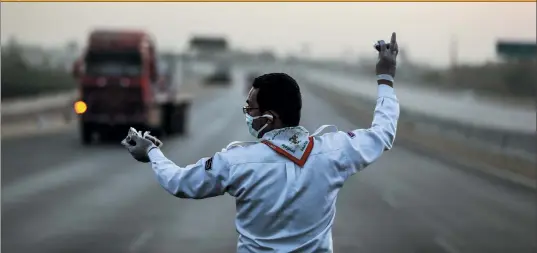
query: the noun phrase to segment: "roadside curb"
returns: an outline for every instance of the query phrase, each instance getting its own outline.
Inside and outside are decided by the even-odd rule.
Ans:
[[[56,114],[49,114],[38,116],[33,117],[29,117],[23,120],[11,121],[2,120],[1,129],[1,138],[5,140],[17,138],[24,136],[32,136],[48,134],[57,132],[72,128],[76,125],[76,119],[67,120],[64,114],[58,113]]]

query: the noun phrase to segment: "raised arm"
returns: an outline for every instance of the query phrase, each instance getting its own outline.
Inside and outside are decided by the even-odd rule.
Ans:
[[[380,157],[384,151],[391,149],[395,139],[398,119],[400,112],[399,103],[394,91],[394,79],[396,72],[396,59],[399,51],[395,33],[392,33],[390,44],[386,44],[383,40],[377,42],[376,47],[379,52],[376,70],[378,90],[376,103],[373,120],[371,127],[367,129],[360,129],[349,132],[344,137],[342,149],[345,155],[348,159],[348,164],[343,172],[345,178],[368,166]]]
[[[344,178],[348,177],[372,163],[380,157],[384,151],[391,149],[395,139],[398,119],[400,110],[398,100],[392,87],[381,83],[378,87],[377,101],[374,113],[373,121],[371,127],[367,129],[359,129],[351,131],[347,133],[340,132],[339,135],[343,143],[342,147],[344,154],[349,160],[349,166],[344,173]]]

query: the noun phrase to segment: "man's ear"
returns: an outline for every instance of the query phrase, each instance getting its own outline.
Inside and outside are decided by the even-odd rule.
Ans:
[[[268,114],[272,116],[273,117],[272,119],[268,119],[268,122],[271,123],[275,122],[276,118],[280,117],[279,116],[275,111],[270,110],[268,111],[264,114]]]

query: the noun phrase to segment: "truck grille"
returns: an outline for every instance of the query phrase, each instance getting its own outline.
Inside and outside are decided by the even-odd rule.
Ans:
[[[144,112],[142,97],[142,90],[138,87],[122,87],[118,85],[109,85],[106,87],[87,87],[83,88],[83,100],[87,103],[88,107],[87,114],[93,115],[126,116],[140,114]]]

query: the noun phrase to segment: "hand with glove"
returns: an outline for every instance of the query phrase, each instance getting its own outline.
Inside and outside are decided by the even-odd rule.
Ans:
[[[379,85],[384,84],[391,86],[393,86],[393,79],[396,73],[396,60],[398,53],[398,45],[396,39],[396,33],[392,33],[390,44],[386,44],[383,40],[378,41],[376,45],[379,51],[378,60],[376,66],[376,73]]]
[[[148,131],[146,131],[143,135],[143,137],[151,141],[155,145],[159,148],[161,148],[163,144],[159,139],[154,136],[150,135]]]
[[[162,147],[162,142],[155,137],[150,135],[147,131],[143,136],[139,133],[134,134],[130,134],[120,143],[127,148],[129,152],[137,161],[145,163],[151,162],[150,161],[148,154],[152,149]]]

